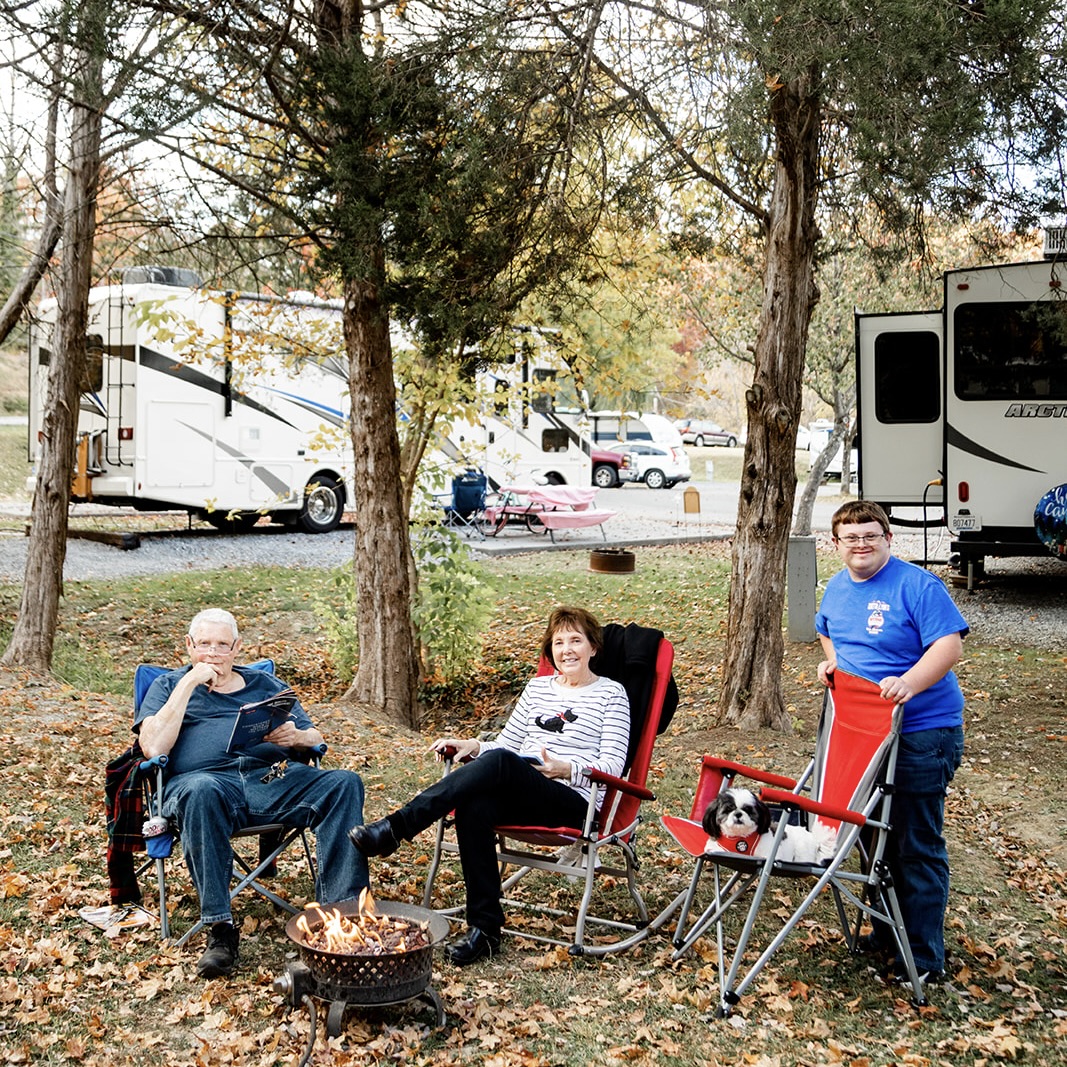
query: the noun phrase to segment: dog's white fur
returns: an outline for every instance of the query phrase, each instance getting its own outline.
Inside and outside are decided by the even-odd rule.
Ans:
[[[740,838],[758,832],[760,837],[751,855],[757,858],[766,858],[771,852],[777,823],[772,827],[770,809],[755,794],[746,789],[730,789],[723,791],[706,809],[702,822],[703,827],[709,838],[704,850],[706,854],[729,851],[718,843],[718,837]],[[791,824],[787,826],[776,856],[777,861],[801,863],[820,863],[833,857],[837,842],[837,829],[816,820],[813,830]]]

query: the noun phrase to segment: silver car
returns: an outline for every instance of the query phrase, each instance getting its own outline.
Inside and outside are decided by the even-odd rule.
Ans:
[[[739,435],[732,431],[727,430],[715,423],[707,420],[693,419],[683,419],[675,422],[684,443],[700,447],[714,445],[724,446],[733,448],[737,446],[739,441]]]

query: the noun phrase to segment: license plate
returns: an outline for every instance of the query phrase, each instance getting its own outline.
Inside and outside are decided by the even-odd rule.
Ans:
[[[971,532],[982,530],[982,525],[980,516],[967,514],[955,514],[952,519],[952,527],[957,532]]]

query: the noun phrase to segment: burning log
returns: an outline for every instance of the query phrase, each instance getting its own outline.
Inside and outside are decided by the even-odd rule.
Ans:
[[[320,921],[308,920],[307,915],[301,913],[296,923],[296,928],[306,946],[317,951],[343,955],[378,956],[409,952],[429,947],[433,943],[428,924],[405,918],[380,915],[376,912],[373,897],[365,888],[360,895],[358,912],[345,915],[338,909],[324,910],[318,903],[309,904],[307,911],[313,911]]]

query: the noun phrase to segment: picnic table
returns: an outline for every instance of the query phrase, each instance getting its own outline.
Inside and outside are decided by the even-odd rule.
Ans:
[[[505,486],[500,488],[498,501],[485,508],[489,536],[496,536],[510,523],[523,523],[531,533],[543,534],[547,531],[554,544],[556,530],[598,526],[605,541],[604,522],[615,515],[615,511],[596,508],[594,504],[597,488],[560,485],[542,486]]]

